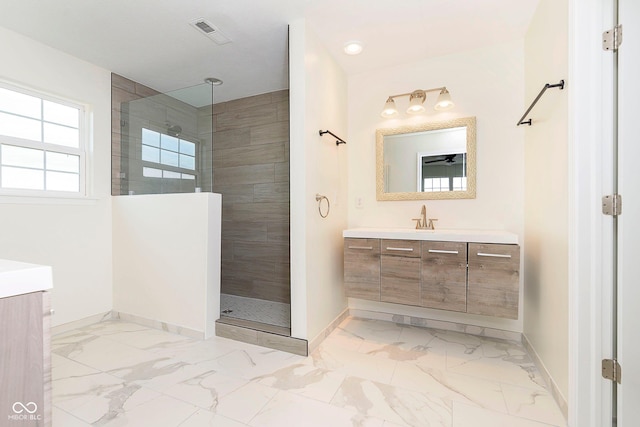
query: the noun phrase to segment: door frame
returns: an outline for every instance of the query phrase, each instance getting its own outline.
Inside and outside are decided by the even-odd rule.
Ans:
[[[596,427],[611,425],[611,383],[601,377],[601,359],[611,357],[612,345],[612,250],[613,234],[612,220],[600,212],[601,197],[610,192],[613,166],[612,155],[612,133],[613,125],[611,81],[613,69],[611,60],[601,48],[601,35],[604,30],[613,27],[613,0],[569,0],[569,7],[569,166],[569,340],[569,354],[568,367],[569,381],[568,414],[569,426]]]

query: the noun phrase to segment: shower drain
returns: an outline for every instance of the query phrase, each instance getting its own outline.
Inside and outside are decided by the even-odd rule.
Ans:
[[[233,310],[227,309],[225,310],[224,311],[223,309],[222,314],[229,314],[233,312]]]

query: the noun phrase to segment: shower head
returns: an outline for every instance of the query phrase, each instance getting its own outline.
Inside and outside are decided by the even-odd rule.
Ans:
[[[168,126],[167,131],[167,132],[170,136],[177,137],[179,136],[182,131],[182,130],[181,126],[177,125],[171,125],[173,126]]]

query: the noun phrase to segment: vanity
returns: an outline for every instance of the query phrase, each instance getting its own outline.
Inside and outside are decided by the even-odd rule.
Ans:
[[[50,290],[52,286],[52,274],[51,267],[0,259],[0,420],[0,425],[33,426],[51,426],[51,398],[50,309]]]
[[[430,230],[367,228],[355,228],[343,231],[344,243],[344,279],[346,296],[356,298],[512,319],[518,319],[520,251],[517,234],[501,231],[471,230]]]

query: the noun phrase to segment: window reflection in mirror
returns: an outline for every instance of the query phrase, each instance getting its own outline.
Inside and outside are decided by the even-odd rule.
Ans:
[[[471,198],[475,198],[475,118],[471,117],[414,126],[391,129],[378,129],[377,134],[377,200],[405,200]]]

